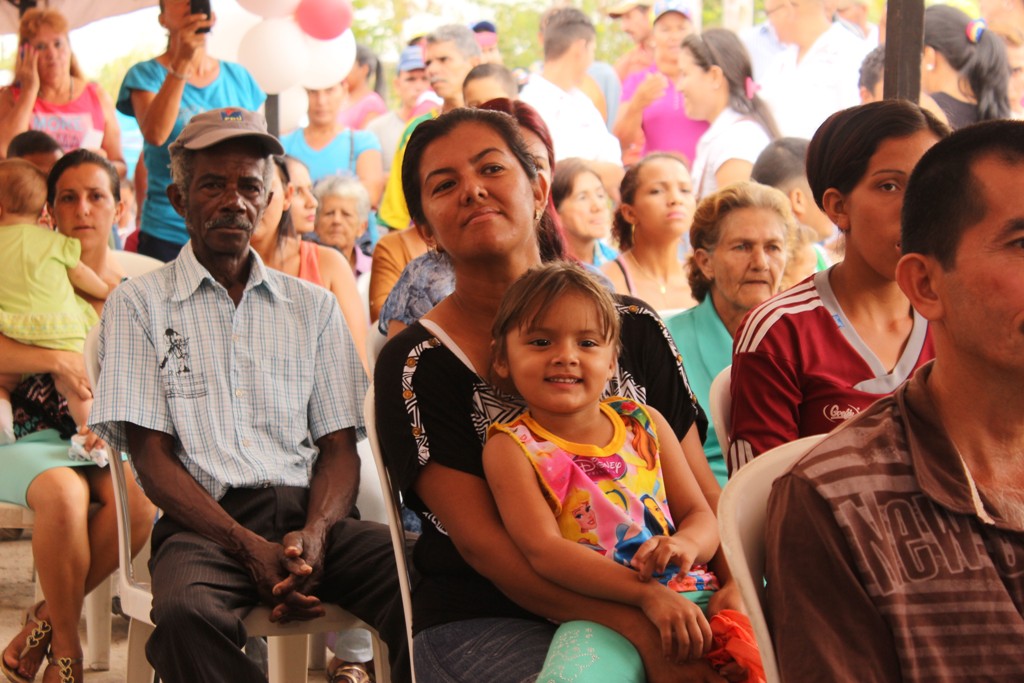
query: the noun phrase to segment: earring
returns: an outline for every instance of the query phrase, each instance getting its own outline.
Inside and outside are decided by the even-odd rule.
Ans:
[[[534,215],[535,223],[535,224],[539,224],[543,215],[543,210],[539,208],[537,208],[535,212],[535,217]]]
[[[929,72],[934,70],[934,65],[932,64],[927,64],[925,68]]]

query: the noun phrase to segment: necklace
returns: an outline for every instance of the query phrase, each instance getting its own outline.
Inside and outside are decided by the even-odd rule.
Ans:
[[[628,255],[642,275],[647,279],[655,283],[658,287],[661,294],[665,295],[667,292],[670,276],[663,279],[658,278],[639,262],[632,250],[627,253]]]
[[[45,94],[41,89],[38,97],[48,102],[55,104],[64,104],[72,101],[74,92],[74,79],[69,74],[69,84],[67,92],[67,98],[66,102],[59,102],[57,98],[61,96],[61,87],[52,88],[53,97],[49,98],[45,98]]]

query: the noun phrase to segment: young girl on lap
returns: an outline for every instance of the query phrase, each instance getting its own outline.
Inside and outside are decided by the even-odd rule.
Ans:
[[[494,375],[524,398],[528,410],[511,422],[492,424],[483,454],[484,470],[506,528],[535,570],[549,580],[585,594],[638,606],[659,629],[665,656],[674,659],[697,658],[707,653],[713,638],[703,611],[718,582],[705,566],[718,547],[717,523],[690,470],[666,420],[652,408],[621,398],[601,399],[602,391],[616,368],[619,319],[612,296],[579,266],[561,261],[529,271],[508,290],[493,325]],[[643,668],[631,645],[615,632],[589,622],[570,622],[560,626],[539,681],[558,674],[578,676],[597,652],[603,661],[583,681],[599,671],[624,681],[622,666],[632,662],[643,681]]]

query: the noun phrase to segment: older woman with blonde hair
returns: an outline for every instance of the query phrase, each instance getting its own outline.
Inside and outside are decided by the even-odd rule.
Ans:
[[[747,312],[779,291],[787,256],[787,243],[795,232],[796,226],[787,197],[779,190],[752,182],[740,182],[707,196],[697,207],[690,232],[690,240],[693,251],[686,265],[691,292],[699,305],[668,319],[666,324],[681,352],[686,373],[698,401],[706,407],[709,403],[710,385],[715,376],[731,363],[733,336]],[[724,430],[725,425],[714,425],[705,442],[705,454],[717,479],[723,486],[728,478],[717,430]]]
[[[357,177],[341,174],[327,177],[317,182],[314,188],[314,195],[319,203],[315,225],[315,231],[320,243],[338,249],[348,262],[357,278],[364,273],[369,273],[371,262],[370,257],[363,253],[358,246],[358,239],[367,229],[371,206],[369,195]]]
[[[68,37],[69,23],[59,11],[46,9],[31,9],[22,16],[18,32],[19,47],[14,67],[14,83],[0,92],[0,154],[5,155],[11,139],[20,133],[31,129],[43,131],[54,137],[66,153],[81,147],[101,150],[123,177],[126,170],[122,157],[120,134],[112,100],[97,84],[86,80],[71,49]]]

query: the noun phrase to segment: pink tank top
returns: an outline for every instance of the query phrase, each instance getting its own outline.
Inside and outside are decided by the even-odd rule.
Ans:
[[[362,130],[365,126],[367,116],[372,113],[379,115],[388,112],[386,104],[378,93],[371,91],[359,101],[340,111],[337,120],[343,127],[355,130]]]
[[[105,127],[105,117],[99,97],[97,84],[90,81],[77,99],[67,103],[58,105],[37,98],[32,113],[30,128],[47,133],[59,143],[65,153],[86,145],[91,148],[99,147]],[[16,100],[20,95],[20,88],[11,88]],[[91,131],[97,131],[91,136],[87,137]]]
[[[300,241],[299,246],[299,251],[300,259],[298,277],[303,280],[322,286],[325,286],[323,282],[319,264],[319,259],[317,245],[311,242],[304,241]]]

